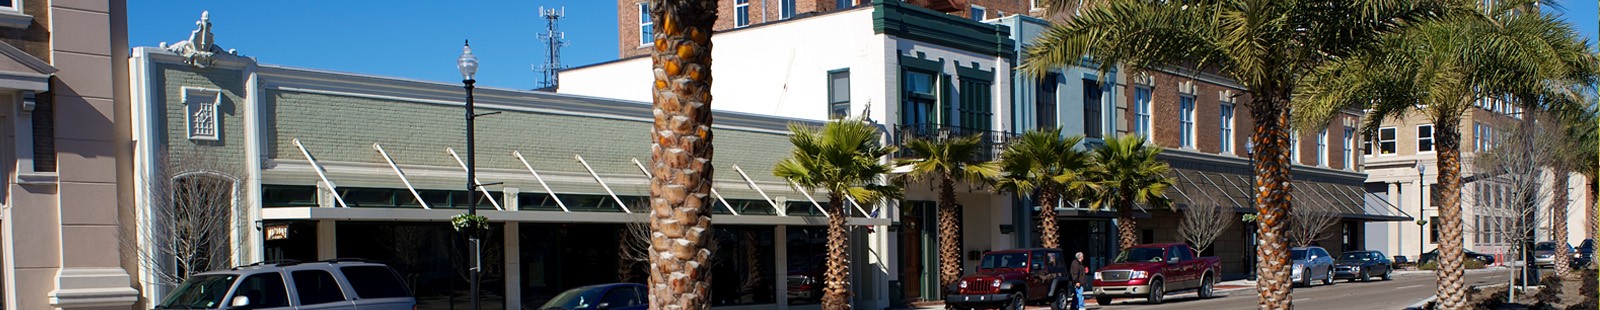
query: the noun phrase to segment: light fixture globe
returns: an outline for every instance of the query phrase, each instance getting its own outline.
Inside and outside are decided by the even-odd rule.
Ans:
[[[458,59],[457,67],[462,75],[464,80],[473,80],[478,67],[478,58],[471,52],[470,44],[464,43],[462,55]]]

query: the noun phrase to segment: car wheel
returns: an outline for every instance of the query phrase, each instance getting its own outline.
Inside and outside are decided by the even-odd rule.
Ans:
[[[1158,280],[1153,280],[1150,286],[1151,289],[1150,294],[1147,298],[1147,302],[1151,304],[1157,304],[1161,303],[1164,296],[1164,284],[1161,280],[1157,279]]]
[[[1326,273],[1326,276],[1322,283],[1325,285],[1333,285],[1335,281],[1331,267],[1330,267]]]
[[[1202,279],[1201,288],[1200,286],[1198,294],[1201,299],[1206,299],[1214,297],[1214,280],[1210,274],[1206,274]]]
[[[1392,266],[1388,268],[1387,267],[1384,273],[1382,274],[1381,279],[1386,281],[1392,279]]]
[[[1071,305],[1069,297],[1070,292],[1066,290],[1061,290],[1056,292],[1056,296],[1053,301],[1051,305],[1051,310],[1064,310],[1069,309]]]
[[[1012,294],[1010,302],[1005,308],[1015,310],[1024,310],[1026,301],[1024,296],[1022,292],[1017,292]]]
[[[1095,299],[1097,304],[1103,307],[1108,305],[1112,303],[1113,298],[1108,296],[1096,296]]]
[[[1351,282],[1356,282],[1358,278],[1360,282],[1366,282],[1370,281],[1370,270],[1366,269],[1363,269],[1360,273],[1357,279],[1352,279]]]

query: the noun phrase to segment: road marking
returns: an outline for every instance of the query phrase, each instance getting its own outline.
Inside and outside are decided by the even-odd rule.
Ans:
[[[1409,285],[1396,287],[1395,289],[1402,289],[1414,287],[1419,287],[1424,285],[1420,284],[1416,284],[1414,285]]]

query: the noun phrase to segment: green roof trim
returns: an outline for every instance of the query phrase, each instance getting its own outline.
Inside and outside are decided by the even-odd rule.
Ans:
[[[875,33],[942,45],[980,54],[1004,57],[1008,59],[1015,58],[1016,41],[1010,38],[1010,28],[1004,25],[984,23],[943,13],[895,0],[873,0],[873,24]]]

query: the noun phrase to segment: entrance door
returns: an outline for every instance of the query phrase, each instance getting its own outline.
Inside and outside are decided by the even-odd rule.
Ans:
[[[1058,227],[1060,243],[1069,260],[1073,259],[1072,255],[1078,252],[1083,252],[1085,257],[1085,263],[1092,269],[1108,264],[1116,253],[1110,241],[1114,239],[1110,221],[1102,219],[1058,218]]]
[[[902,211],[900,235],[901,252],[899,256],[904,298],[908,300],[933,300],[941,298],[938,275],[936,202],[928,201],[905,201],[902,205]]]

